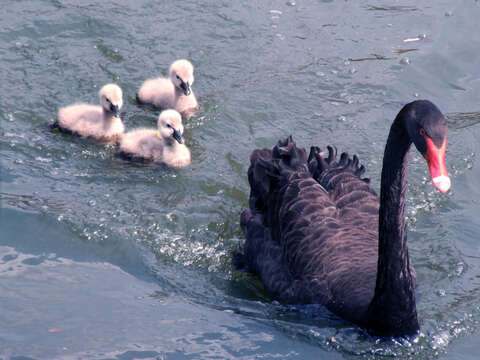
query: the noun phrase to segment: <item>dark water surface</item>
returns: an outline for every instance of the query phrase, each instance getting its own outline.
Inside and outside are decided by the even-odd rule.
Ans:
[[[396,357],[403,359],[478,359],[480,348],[480,194],[479,185],[480,121],[480,4],[476,1],[189,1],[1,0],[0,15],[0,177],[0,359],[322,359]],[[233,272],[230,253],[240,246],[239,214],[247,204],[249,189],[246,176],[250,152],[257,147],[273,146],[279,138],[292,134],[300,146],[336,144],[339,149],[359,154],[374,188],[378,190],[383,149],[390,123],[403,104],[416,98],[429,98],[449,117],[447,166],[452,178],[452,190],[444,196],[433,190],[423,159],[413,153],[409,173],[408,203],[409,247],[418,278],[418,310],[422,334],[409,341],[377,341],[356,328],[315,307],[291,308],[270,301],[255,279]],[[135,104],[135,93],[144,78],[165,74],[172,60],[186,57],[196,66],[194,89],[202,109],[186,122],[186,141],[192,152],[192,166],[180,170],[134,165],[116,158],[114,149],[52,131],[45,125],[54,120],[59,107],[78,101],[97,102],[97,90],[105,83],[116,82],[124,89],[125,105],[121,113],[128,129],[155,125],[157,112]]]

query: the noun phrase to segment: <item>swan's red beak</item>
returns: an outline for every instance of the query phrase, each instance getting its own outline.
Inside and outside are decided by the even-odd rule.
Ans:
[[[431,179],[435,187],[442,193],[446,193],[450,189],[451,183],[446,167],[445,163],[446,143],[446,136],[444,139],[441,147],[440,148],[436,146],[432,139],[425,135],[424,137],[426,141],[427,146],[427,150],[425,156],[430,172]]]

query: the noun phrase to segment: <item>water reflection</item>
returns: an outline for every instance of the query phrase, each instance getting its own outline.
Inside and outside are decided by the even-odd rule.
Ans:
[[[480,112],[460,112],[456,113],[446,114],[447,123],[452,127],[457,130],[468,128],[477,125],[480,121]]]

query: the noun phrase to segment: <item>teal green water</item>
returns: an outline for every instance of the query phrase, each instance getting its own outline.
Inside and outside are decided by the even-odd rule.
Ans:
[[[480,348],[480,197],[479,182],[480,62],[479,3],[475,1],[390,1],[369,3],[345,1],[181,1],[3,0],[0,12],[0,122],[0,359],[344,359],[394,357],[402,359],[477,359]],[[378,341],[321,309],[287,307],[269,300],[255,279],[233,272],[230,255],[243,241],[239,225],[239,213],[247,205],[249,190],[246,174],[252,149],[273,146],[278,139],[292,134],[300,146],[335,144],[339,150],[358,154],[377,191],[383,150],[390,123],[403,104],[417,98],[430,98],[449,118],[447,166],[452,178],[452,190],[444,196],[433,190],[423,159],[413,153],[409,173],[408,201],[409,249],[418,276],[417,305],[422,334],[408,342]],[[136,105],[135,92],[145,78],[166,74],[169,64],[177,58],[189,58],[195,66],[195,91],[202,109],[185,122],[186,141],[192,152],[192,166],[178,170],[131,164],[115,157],[115,149],[52,131],[46,125],[54,120],[59,107],[78,101],[97,103],[97,90],[107,82],[117,82],[125,92],[122,116],[128,129],[155,125],[157,111]]]

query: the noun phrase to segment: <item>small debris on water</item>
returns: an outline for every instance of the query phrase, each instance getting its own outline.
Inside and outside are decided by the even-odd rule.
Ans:
[[[55,328],[48,329],[48,332],[51,333],[59,333],[63,331],[62,329],[56,328]]]
[[[402,41],[404,42],[413,42],[423,40],[427,38],[426,34],[419,34],[417,37],[407,38]]]

